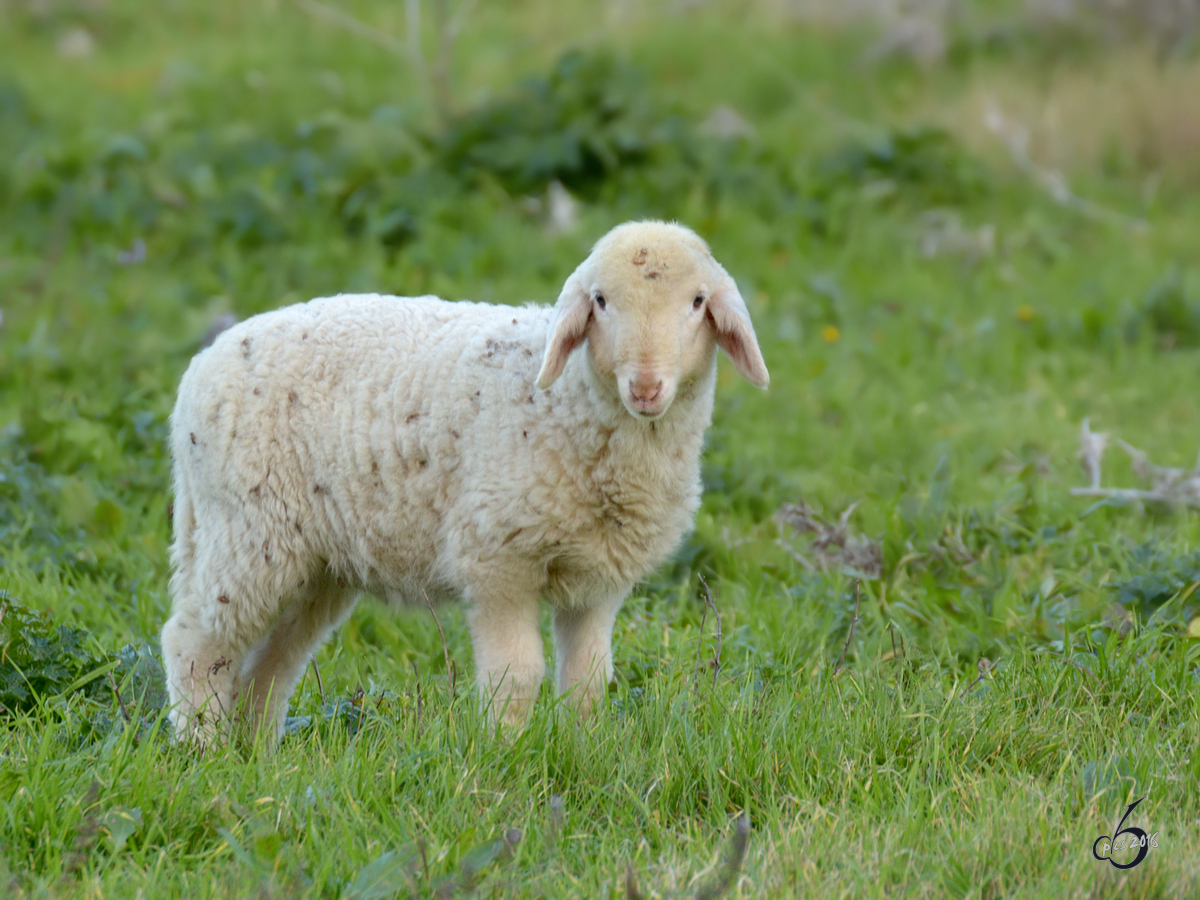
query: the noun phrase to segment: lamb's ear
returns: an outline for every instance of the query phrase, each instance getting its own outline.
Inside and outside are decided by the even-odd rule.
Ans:
[[[582,265],[567,281],[555,306],[541,368],[536,380],[537,387],[544,390],[550,387],[560,376],[571,352],[583,342],[592,313],[591,297],[583,282]]]
[[[769,374],[757,342],[755,332],[746,306],[732,278],[721,269],[717,288],[710,296],[707,312],[708,317],[715,330],[718,346],[729,356],[740,374],[757,387],[766,389],[769,383]]]

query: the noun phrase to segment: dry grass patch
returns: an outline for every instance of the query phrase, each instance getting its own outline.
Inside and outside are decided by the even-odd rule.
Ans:
[[[997,106],[1009,120],[1023,129],[1027,155],[1040,166],[1078,174],[1138,174],[1188,186],[1200,185],[1200,70],[1200,60],[1161,62],[1145,48],[1118,51],[1087,66],[1064,66],[1048,75],[1024,77],[1010,69],[985,71],[973,77],[958,98],[940,102],[917,117],[937,120],[979,151],[990,156],[1005,152],[986,123],[989,109]]]

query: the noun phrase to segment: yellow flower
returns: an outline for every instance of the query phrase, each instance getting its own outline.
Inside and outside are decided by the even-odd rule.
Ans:
[[[821,329],[821,338],[828,344],[834,344],[840,339],[840,331],[835,325],[827,325]]]
[[[1024,304],[1017,307],[1016,313],[1018,320],[1022,322],[1028,322],[1034,319],[1036,315],[1036,311],[1031,306]]]

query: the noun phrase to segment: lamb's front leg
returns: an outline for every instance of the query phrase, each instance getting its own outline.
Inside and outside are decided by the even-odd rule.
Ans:
[[[545,664],[539,617],[539,598],[537,587],[520,575],[506,577],[493,570],[486,583],[476,585],[467,595],[466,617],[471,634],[480,696],[490,722],[500,720],[509,725],[522,725],[526,722],[544,676]]]
[[[589,716],[604,693],[613,674],[611,642],[615,618],[628,592],[624,590],[617,594],[600,599],[582,608],[554,608],[553,619],[558,691],[565,694],[569,692],[571,701],[577,704],[581,715]]]

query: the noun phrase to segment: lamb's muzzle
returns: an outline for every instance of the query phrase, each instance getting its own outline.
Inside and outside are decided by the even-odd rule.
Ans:
[[[648,417],[655,417],[662,414],[674,390],[664,393],[664,381],[660,378],[653,381],[654,375],[636,377],[630,380],[627,389],[631,405],[642,415]]]

